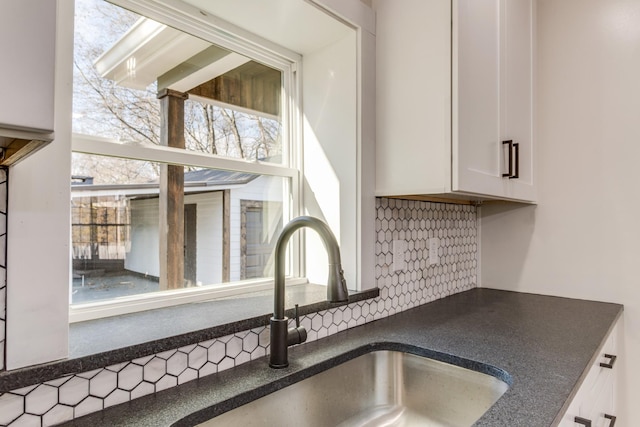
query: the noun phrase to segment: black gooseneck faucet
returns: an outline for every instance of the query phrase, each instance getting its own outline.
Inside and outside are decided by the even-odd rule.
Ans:
[[[288,329],[288,318],[284,315],[285,295],[285,259],[287,244],[293,233],[303,227],[308,227],[316,231],[321,238],[328,253],[329,263],[329,274],[327,290],[327,301],[332,302],[348,301],[348,294],[341,264],[341,259],[339,247],[335,237],[328,226],[322,221],[316,218],[308,216],[301,216],[290,221],[284,228],[277,241],[275,249],[275,269],[274,280],[275,284],[274,301],[274,314],[270,321],[270,360],[269,365],[273,368],[284,368],[288,366],[288,346],[302,343],[306,341],[307,335],[305,328],[299,325],[298,315],[296,307],[296,327]]]

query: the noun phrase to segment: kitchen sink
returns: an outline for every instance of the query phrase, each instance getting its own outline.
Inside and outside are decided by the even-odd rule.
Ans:
[[[218,426],[303,426],[307,427],[348,426],[470,426],[482,416],[508,389],[508,384],[494,376],[409,353],[385,350],[367,353],[218,416],[200,425],[209,427]]]

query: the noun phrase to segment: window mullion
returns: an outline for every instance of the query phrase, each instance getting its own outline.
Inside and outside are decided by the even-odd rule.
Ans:
[[[162,163],[177,164],[188,166],[218,169],[274,176],[281,176],[297,180],[298,170],[280,165],[257,162],[250,162],[228,158],[176,148],[163,146],[120,143],[111,139],[79,134],[72,134],[72,151],[82,153],[124,158]]]

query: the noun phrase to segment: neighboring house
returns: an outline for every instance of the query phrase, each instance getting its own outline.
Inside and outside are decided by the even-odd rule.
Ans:
[[[184,221],[185,232],[184,253],[185,286],[200,286],[267,276],[273,274],[270,262],[276,238],[282,227],[282,178],[235,172],[211,170],[185,172]],[[76,184],[72,186],[73,209],[79,209],[80,200],[94,212],[93,216],[74,215],[73,234],[74,273],[88,273],[87,266],[94,270],[110,270],[114,273],[134,273],[157,278],[160,272],[159,241],[159,187],[157,183],[114,185]]]

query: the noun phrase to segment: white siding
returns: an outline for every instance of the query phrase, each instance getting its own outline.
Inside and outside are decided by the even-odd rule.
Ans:
[[[231,191],[231,217],[230,232],[231,238],[230,281],[240,280],[241,274],[241,247],[240,243],[241,233],[241,200],[282,202],[283,186],[283,179],[278,177],[261,176],[247,185]],[[276,224],[272,223],[278,219],[273,218],[270,225],[270,231]]]
[[[197,203],[197,256],[196,279],[199,285],[206,285],[220,283],[222,282],[222,192],[193,195],[185,196],[185,204]]]
[[[196,280],[202,285],[222,283],[222,192],[210,192],[185,196],[185,204],[197,204],[197,267]],[[158,199],[133,200],[131,204],[131,251],[126,255],[125,268],[132,271],[157,277],[159,273],[159,237],[158,233],[159,215]],[[230,246],[231,252],[230,267],[230,281],[236,281],[241,279],[241,200],[282,202],[283,186],[283,178],[262,176],[244,186],[239,186],[231,190],[231,203]],[[280,214],[280,210],[276,212],[266,212],[267,217],[272,231],[277,224],[278,218],[273,218],[274,214]]]
[[[159,276],[159,238],[158,234],[159,216],[159,210],[158,199],[148,199],[146,200],[133,200],[131,203],[131,250],[127,255],[125,261],[125,268],[128,270],[157,277]]]

